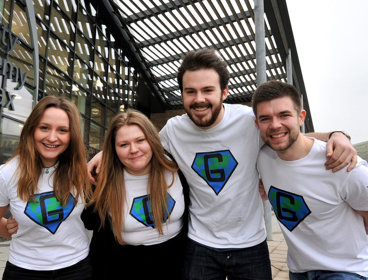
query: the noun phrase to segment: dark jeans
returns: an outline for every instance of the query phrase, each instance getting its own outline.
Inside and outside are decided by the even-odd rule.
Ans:
[[[291,280],[364,280],[368,279],[368,277],[365,277],[354,273],[344,272],[327,271],[319,270],[313,270],[315,271],[310,271],[302,273],[295,273],[289,272],[289,276]]]
[[[267,242],[265,241],[255,246],[249,248],[228,250],[220,250],[207,247],[188,239],[186,251],[184,272],[186,280],[225,280],[227,276],[227,280],[272,280],[271,267],[268,249]]]
[[[3,276],[3,280],[40,280],[44,279],[51,280],[88,280],[92,279],[92,268],[90,262],[88,258],[87,258],[71,266],[64,268],[55,270],[43,271],[30,270],[19,267],[12,264],[8,261],[6,264],[5,270]]]

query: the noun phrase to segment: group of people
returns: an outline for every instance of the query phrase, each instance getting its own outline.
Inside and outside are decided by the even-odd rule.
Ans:
[[[253,97],[253,108],[223,103],[228,95],[229,73],[225,62],[212,48],[187,53],[183,60],[177,75],[186,114],[170,119],[159,133],[148,118],[138,111],[131,110],[117,114],[108,129],[102,151],[87,164],[80,129],[78,112],[74,104],[64,98],[48,96],[41,99],[25,122],[17,149],[12,158],[0,167],[0,217],[9,209],[13,218],[0,220],[0,235],[12,237],[3,279],[110,279],[130,277],[134,279],[245,279],[264,280],[271,279],[271,267],[266,239],[262,199],[259,190],[260,178],[283,231],[290,250],[288,258],[291,279],[368,279],[368,246],[365,234],[365,224],[368,208],[368,169],[361,160],[357,163],[356,152],[344,132],[320,133],[305,135],[299,133],[305,114],[300,105],[298,93],[294,87],[278,81],[271,81],[259,86]],[[92,241],[88,239],[87,228],[93,231]]]

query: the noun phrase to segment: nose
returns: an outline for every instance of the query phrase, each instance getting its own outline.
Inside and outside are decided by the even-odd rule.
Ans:
[[[51,130],[49,131],[48,140],[51,141],[52,141],[52,142],[57,140],[57,132],[55,130]]]
[[[279,119],[277,118],[273,118],[271,124],[271,128],[276,129],[280,127],[281,127],[281,123]]]
[[[200,91],[196,93],[195,97],[195,101],[196,103],[200,103],[205,102],[205,98],[202,92],[201,93]]]
[[[138,150],[137,145],[134,143],[133,142],[130,146],[130,152],[133,153],[137,152]]]

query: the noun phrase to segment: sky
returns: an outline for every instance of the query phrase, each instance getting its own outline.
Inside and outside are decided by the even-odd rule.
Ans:
[[[326,132],[334,130],[343,130],[351,136],[353,145],[368,140],[368,86],[363,86],[368,80],[368,0],[286,0],[288,10],[307,94],[315,132]]]

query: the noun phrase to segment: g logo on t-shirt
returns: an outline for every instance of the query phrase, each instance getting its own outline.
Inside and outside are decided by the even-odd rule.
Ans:
[[[274,212],[277,218],[285,227],[291,231],[299,225],[311,212],[303,197],[303,196],[286,191],[277,188],[273,186],[271,186],[268,193],[268,197],[271,204],[274,210]]]
[[[24,213],[32,220],[36,223],[45,228],[53,234],[55,233],[61,224],[70,214],[73,210],[75,206],[75,198],[70,193],[69,195],[66,206],[62,207],[61,203],[57,199],[55,195],[54,191],[34,195],[34,201],[29,201],[26,206]]]
[[[155,228],[154,220],[152,211],[150,198],[147,194],[143,196],[134,198],[131,206],[130,215],[145,226]],[[166,212],[162,222],[166,222],[173,210],[176,202],[175,201],[171,196],[169,193],[167,196],[166,203],[167,211],[169,212]]]
[[[231,176],[238,164],[231,152],[228,150],[219,151],[202,153],[196,153],[193,163],[191,167],[199,176],[205,180],[208,185],[212,188],[217,195],[220,193]]]

